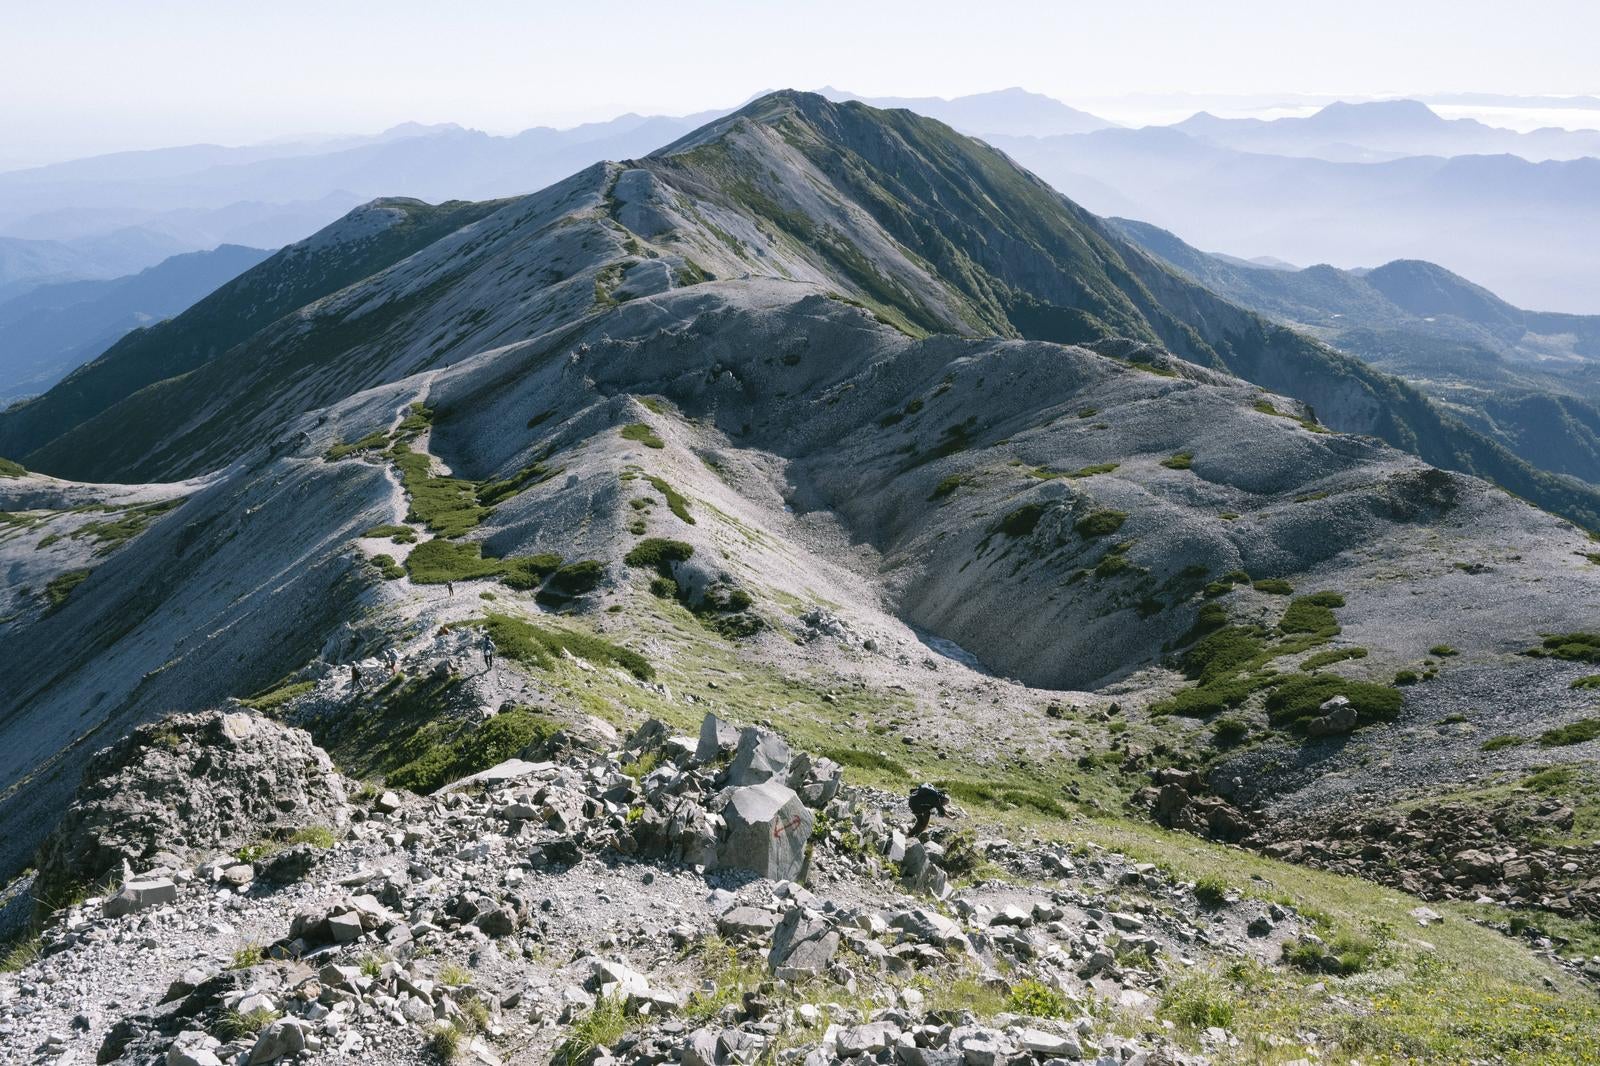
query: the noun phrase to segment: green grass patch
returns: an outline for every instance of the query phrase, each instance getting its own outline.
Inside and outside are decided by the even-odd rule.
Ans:
[[[1589,690],[1600,689],[1600,675],[1590,675],[1573,680],[1568,688],[1575,690]]]
[[[1160,465],[1173,470],[1187,470],[1191,469],[1194,456],[1189,452],[1178,452],[1161,461]]]
[[[621,428],[621,435],[624,439],[639,443],[649,448],[656,449],[664,449],[664,443],[647,423],[631,423]]]
[[[1120,464],[1113,462],[1085,466],[1064,475],[1072,479],[1081,479],[1114,472]]]
[[[1458,656],[1459,652],[1451,646],[1446,644],[1438,644],[1433,646],[1429,650],[1429,654],[1436,657],[1443,658]]]
[[[928,498],[929,503],[947,498],[957,491],[962,485],[967,484],[969,480],[964,474],[951,474],[940,480],[935,486]]]
[[[450,582],[492,578],[500,580],[510,588],[525,590],[536,589],[562,566],[562,558],[546,553],[529,556],[516,556],[503,559],[483,556],[481,543],[475,542],[458,542],[437,538],[417,545],[406,559],[405,566],[413,581],[419,584],[441,584]]]
[[[1233,987],[1211,974],[1200,972],[1193,972],[1171,979],[1162,995],[1157,1012],[1160,1018],[1191,1030],[1203,1030],[1210,1027],[1228,1028],[1234,1023],[1237,992]]]
[[[1368,654],[1368,650],[1363,647],[1350,647],[1334,649],[1314,654],[1306,658],[1300,665],[1301,670],[1307,672],[1314,672],[1326,666],[1341,662],[1365,658]]]
[[[1361,724],[1392,719],[1401,709],[1403,702],[1401,693],[1391,687],[1344,678],[1334,674],[1312,673],[1283,678],[1267,698],[1266,707],[1273,725],[1287,724],[1295,728],[1303,728],[1305,722],[1321,715],[1320,706],[1335,696],[1341,695],[1348,699]]]
[[[1529,739],[1521,736],[1507,734],[1494,737],[1484,741],[1480,746],[1480,750],[1484,752],[1492,752],[1520,746],[1529,743]]]
[[[1528,656],[1552,658],[1578,662],[1600,663],[1600,633],[1577,632],[1566,634],[1555,634],[1545,636],[1540,646],[1525,652]]]
[[[331,446],[325,454],[327,461],[337,461],[354,454],[383,448],[389,443],[390,437],[388,431],[378,430],[367,434],[356,441],[348,443],[337,442]]]
[[[11,478],[19,478],[25,476],[28,472],[22,465],[8,459],[0,458],[0,477]]]
[[[1094,511],[1077,521],[1074,527],[1081,537],[1092,538],[1113,534],[1120,529],[1128,517],[1125,512],[1108,509],[1100,509]]]
[[[387,785],[427,794],[447,784],[516,756],[531,745],[544,739],[556,731],[557,724],[534,711],[524,708],[514,708],[495,715],[481,723],[468,723],[456,719],[431,722],[419,729],[401,745],[401,752],[411,757],[385,775]]]
[[[1033,502],[1014,509],[1003,517],[997,527],[999,532],[1011,537],[1021,537],[1032,533],[1044,513],[1045,507],[1044,503]]]
[[[640,541],[624,556],[624,563],[631,567],[654,569],[669,577],[672,563],[686,561],[693,556],[694,547],[685,542],[664,538],[651,537]]]
[[[90,576],[91,569],[75,569],[63,573],[53,578],[45,585],[45,596],[50,610],[56,610],[63,606],[74,590]]]
[[[416,531],[410,526],[395,524],[381,524],[369,528],[360,535],[364,538],[381,539],[386,538],[395,543],[414,543],[418,538]]]
[[[261,712],[271,712],[293,699],[314,689],[315,682],[308,680],[303,681],[284,683],[251,697],[239,700],[246,706]]]
[[[1590,717],[1543,732],[1538,738],[1541,746],[1546,747],[1568,746],[1587,742],[1600,737],[1600,718]]]
[[[1294,589],[1291,583],[1283,579],[1270,578],[1255,581],[1252,586],[1257,591],[1274,595],[1292,595]]]
[[[552,627],[545,627],[505,615],[491,614],[475,624],[484,626],[501,653],[513,660],[544,669],[552,668],[563,653],[598,664],[618,666],[641,680],[649,680],[655,676],[655,669],[644,657],[635,652],[593,635]]]
[[[1293,599],[1279,623],[1279,630],[1286,634],[1303,633],[1329,637],[1336,635],[1341,630],[1331,608],[1344,606],[1345,602],[1342,596],[1336,592],[1324,591]]]
[[[689,509],[689,501],[662,478],[648,474],[647,479],[665,499],[671,512],[686,524],[695,525],[696,521]]]
[[[1309,431],[1319,433],[1329,432],[1325,428],[1313,420],[1278,410],[1270,401],[1262,399],[1254,402],[1253,409],[1261,413],[1294,421]]]
[[[409,497],[410,508],[406,520],[424,523],[434,534],[443,537],[457,537],[474,529],[492,510],[479,503],[477,483],[468,480],[432,475],[431,470],[431,457],[424,453],[413,452],[405,441],[395,443],[388,453],[400,472],[403,485]]]

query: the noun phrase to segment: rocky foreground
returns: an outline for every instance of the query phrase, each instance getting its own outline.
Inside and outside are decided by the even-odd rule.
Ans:
[[[1193,970],[1280,965],[1281,956],[1317,943],[1306,922],[1275,902],[1201,893],[1156,869],[1101,850],[1015,844],[945,827],[924,841],[904,837],[900,798],[847,786],[837,765],[796,752],[766,729],[736,730],[708,715],[700,738],[675,737],[654,720],[608,752],[574,744],[568,735],[425,796],[352,792],[303,733],[250,714],[213,712],[154,723],[96,759],[103,771],[47,843],[39,880],[59,885],[113,873],[105,888],[48,916],[33,960],[0,980],[0,1037],[11,1061],[256,1065],[275,1061],[657,1063],[1136,1063],[1208,1061],[1167,1041],[1129,1038],[1125,1018],[1150,1015]],[[1201,1047],[1225,1051],[1238,1041],[1224,1027],[1202,1025]]]

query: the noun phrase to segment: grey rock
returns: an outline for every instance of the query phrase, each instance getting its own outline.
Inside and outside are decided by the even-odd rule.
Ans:
[[[772,879],[797,880],[802,874],[805,863],[805,848],[816,819],[791,789],[774,780],[729,790],[722,812],[725,828],[717,848],[717,865],[726,868],[744,869]]]
[[[116,895],[105,900],[101,908],[105,917],[114,918],[176,901],[178,896],[176,884],[166,877],[148,880],[125,882]]]

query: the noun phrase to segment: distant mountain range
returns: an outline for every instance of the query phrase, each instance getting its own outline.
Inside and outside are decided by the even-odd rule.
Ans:
[[[207,294],[272,254],[265,250],[225,244],[211,251],[180,254],[135,274],[109,280],[88,280],[41,285],[0,303],[0,405],[44,391],[74,369],[97,356],[126,333],[180,313]]]
[[[1445,119],[1415,100],[1329,105],[1310,117],[1266,121],[1197,115],[1173,126],[1125,129],[1040,94],[1008,89],[956,98],[866,98],[875,107],[904,107],[988,140],[1095,212],[1145,219],[1230,254],[1357,266],[1403,258],[1425,258],[1482,281],[1520,305],[1587,313],[1600,312],[1600,296],[1589,281],[1600,215],[1600,132],[1551,130],[1517,133],[1467,119]],[[634,159],[727,112],[711,111],[688,116],[630,115],[562,130],[540,127],[501,137],[452,125],[403,124],[379,134],[232,148],[203,145],[116,154],[0,174],[0,286],[124,274],[179,252],[230,243],[272,248],[304,237],[360,203],[383,195],[433,201],[503,197],[533,191],[600,159]],[[112,262],[90,244],[124,245],[123,258]],[[858,96],[832,87],[822,94],[838,101]]]
[[[1288,117],[1271,120],[1248,118],[1221,118],[1202,112],[1170,127],[1211,144],[1244,151],[1290,156],[1305,156],[1341,162],[1367,162],[1421,155],[1445,156],[1511,154],[1533,161],[1563,160],[1600,155],[1600,131],[1545,128],[1525,133],[1494,127],[1470,118],[1446,119],[1418,100],[1398,100],[1360,103],[1334,103],[1307,117]]]
[[[1344,271],[1324,265],[1295,270],[1260,266],[1199,251],[1165,230],[1133,220],[1111,219],[1121,233],[1213,291],[1272,318],[1314,334],[1373,365],[1417,384],[1463,421],[1539,467],[1600,484],[1600,317],[1528,312],[1507,303],[1485,289],[1428,261],[1398,260],[1369,271]]]
[[[1066,194],[1097,213],[1142,219],[1182,234],[1199,245],[1238,255],[1269,254],[1290,261],[1361,266],[1403,258],[1423,258],[1475,279],[1520,306],[1583,313],[1600,313],[1600,293],[1592,281],[1600,235],[1600,158],[1535,163],[1512,155],[1417,156],[1369,164],[1245,152],[1204,141],[1173,127],[1149,127],[1040,138],[996,137],[991,142]]]

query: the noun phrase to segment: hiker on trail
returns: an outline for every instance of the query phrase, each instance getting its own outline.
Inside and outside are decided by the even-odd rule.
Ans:
[[[448,598],[453,598],[454,592],[454,585],[453,581],[447,582]]]
[[[494,664],[495,646],[491,635],[486,631],[482,637],[481,646],[485,660],[486,668],[487,671],[492,671]]]
[[[359,664],[353,662],[350,667],[352,687],[357,690],[362,689],[362,677]]]
[[[395,648],[391,647],[384,650],[384,659],[391,675],[398,672],[400,664],[400,656]]]
[[[923,783],[911,790],[908,799],[908,806],[916,819],[908,834],[914,838],[920,837],[928,828],[932,814],[937,813],[943,817],[951,817],[948,807],[950,800],[948,794],[928,783]]]

